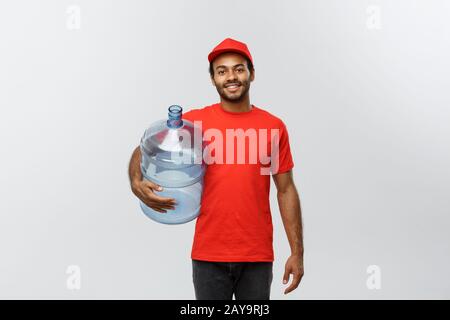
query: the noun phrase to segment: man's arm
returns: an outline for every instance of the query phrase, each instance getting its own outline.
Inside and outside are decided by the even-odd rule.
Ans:
[[[288,259],[285,266],[285,271],[283,279],[283,283],[288,283],[291,272],[294,275],[292,284],[285,290],[285,295],[297,288],[304,274],[303,263],[303,231],[301,214],[300,199],[295,185],[293,179],[292,170],[285,173],[277,174],[272,176],[274,180],[277,190],[277,196],[280,212],[291,250],[291,255]]]
[[[162,187],[154,183],[143,178],[140,166],[141,160],[141,155],[140,146],[138,146],[133,152],[132,156],[130,160],[128,172],[132,191],[137,197],[149,207],[161,213],[165,213],[169,210],[173,210],[176,203],[175,199],[162,197],[155,194],[154,190],[158,191],[162,191],[164,189]]]
[[[129,169],[129,173],[130,185],[132,185],[137,182],[142,180],[143,176],[140,168],[141,154],[140,147],[138,146],[133,152],[130,160]]]

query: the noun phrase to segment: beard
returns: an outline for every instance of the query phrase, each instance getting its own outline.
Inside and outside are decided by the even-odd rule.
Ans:
[[[222,99],[226,101],[233,102],[238,102],[242,101],[247,94],[250,88],[250,81],[243,81],[242,80],[240,89],[236,92],[232,93],[228,92],[224,86],[216,86],[217,91]]]

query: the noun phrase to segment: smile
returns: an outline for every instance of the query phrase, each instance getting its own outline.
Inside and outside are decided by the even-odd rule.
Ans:
[[[239,90],[237,89],[241,86],[239,85],[229,85],[225,87],[228,91],[234,91]]]

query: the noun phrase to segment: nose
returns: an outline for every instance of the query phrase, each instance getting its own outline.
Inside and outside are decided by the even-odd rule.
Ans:
[[[236,82],[237,78],[237,76],[235,72],[235,71],[232,70],[232,71],[228,73],[227,82]]]

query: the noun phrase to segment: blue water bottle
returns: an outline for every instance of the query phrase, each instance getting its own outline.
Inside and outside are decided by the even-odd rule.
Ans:
[[[203,179],[206,167],[203,158],[203,151],[204,147],[201,128],[186,120],[182,120],[182,106],[173,105],[168,108],[168,119],[155,122],[145,131],[140,143],[141,157],[141,170],[144,178],[164,187],[162,191],[152,191],[156,194],[163,197],[174,198],[176,203],[174,211],[167,209],[166,213],[157,212],[140,201],[141,210],[150,218],[157,222],[167,224],[179,224],[186,223],[194,219],[199,215],[203,188]]]

